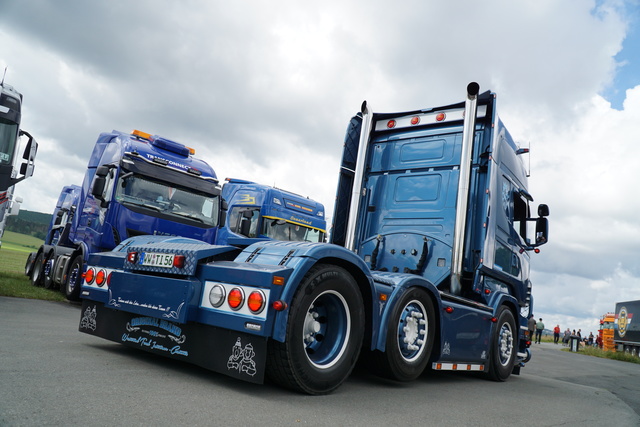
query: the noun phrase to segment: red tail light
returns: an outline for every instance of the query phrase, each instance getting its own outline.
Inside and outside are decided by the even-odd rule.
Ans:
[[[89,268],[84,275],[85,280],[87,284],[89,284],[93,283],[95,276],[95,271],[93,268]]]
[[[184,268],[185,262],[185,256],[183,255],[175,255],[174,258],[173,262],[173,266],[177,268]]]
[[[100,269],[102,270],[99,270],[95,277],[95,281],[98,286],[101,287],[106,283],[106,279],[107,279],[106,275],[106,271],[104,269]]]
[[[229,292],[227,300],[229,305],[233,310],[237,310],[241,308],[244,302],[244,295],[243,291],[239,288],[234,288]]]
[[[127,255],[127,259],[130,263],[134,264],[137,262],[138,258],[138,253],[136,252],[129,252]]]
[[[265,305],[265,296],[261,291],[257,290],[252,292],[251,292],[247,300],[248,307],[251,312],[255,314],[259,313],[264,309]]]

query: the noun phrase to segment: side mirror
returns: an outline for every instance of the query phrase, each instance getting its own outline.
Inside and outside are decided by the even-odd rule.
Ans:
[[[548,205],[544,204],[540,204],[538,207],[538,216],[543,217],[549,216],[549,210]]]
[[[109,175],[110,168],[106,165],[102,165],[96,168],[96,176],[105,178],[108,174]]]
[[[95,177],[91,193],[93,196],[99,200],[104,201],[103,193],[106,185],[106,178],[103,176],[97,176]]]
[[[548,219],[544,217],[539,217],[536,221],[536,245],[541,245],[547,243],[548,239]],[[548,210],[547,213],[548,215]]]
[[[241,220],[240,229],[240,234],[244,236],[249,237],[251,223],[249,219],[243,216]]]

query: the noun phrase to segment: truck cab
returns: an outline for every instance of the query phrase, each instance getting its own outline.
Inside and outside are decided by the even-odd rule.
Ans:
[[[217,243],[223,245],[227,244],[239,247],[244,247],[261,240],[300,241],[305,242],[324,242],[326,232],[326,222],[324,218],[324,207],[321,203],[285,190],[235,178],[227,178],[222,190],[222,196],[228,206],[227,219],[224,227],[220,229]]]
[[[0,193],[4,193],[10,187],[32,175],[34,170],[34,163],[37,150],[37,143],[29,133],[20,129],[21,117],[22,94],[16,91],[12,86],[5,84],[4,79],[0,85]],[[21,160],[19,156],[20,140],[23,136],[27,138]]]
[[[50,240],[31,257],[26,268],[33,284],[62,289],[69,299],[79,300],[79,282],[83,267],[91,253],[111,250],[129,237],[143,235],[186,236],[210,243],[215,242],[222,212],[221,191],[215,172],[207,163],[194,157],[195,152],[184,144],[136,130],[130,134],[116,131],[100,134],[90,157],[82,185],[65,187],[61,193],[49,233]]]

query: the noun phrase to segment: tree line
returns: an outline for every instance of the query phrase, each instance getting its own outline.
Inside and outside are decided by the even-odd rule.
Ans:
[[[22,234],[33,236],[41,240],[45,240],[52,216],[51,214],[47,214],[36,212],[20,210],[17,216],[9,216],[7,219],[6,230]]]

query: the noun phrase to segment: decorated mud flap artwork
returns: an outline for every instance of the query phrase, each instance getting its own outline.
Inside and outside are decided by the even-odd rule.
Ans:
[[[312,395],[331,393],[343,384],[359,361],[394,382],[416,380],[427,369],[484,372],[489,379],[504,381],[524,367],[530,356],[525,320],[533,311],[529,270],[531,259],[549,239],[548,205],[538,204],[537,217],[531,217],[533,198],[527,187],[529,174],[521,157],[529,152],[517,144],[499,118],[496,94],[470,83],[463,102],[396,113],[374,113],[367,101],[350,121],[345,136],[329,244],[324,242],[324,227],[304,215],[321,217],[325,214],[308,202],[291,200],[292,195],[262,194],[254,183],[232,179],[226,194],[234,204],[218,245],[192,239],[161,236],[136,236],[122,241],[113,251],[89,255],[81,285],[83,314],[79,330],[106,339],[189,362],[223,374],[259,384],[266,378],[286,388]],[[298,210],[287,217],[275,205]],[[277,199],[268,210],[262,202]]]

